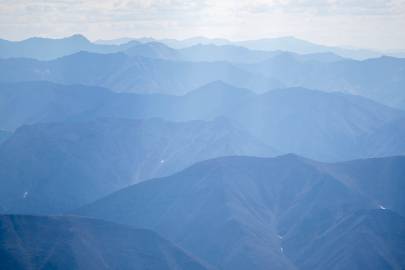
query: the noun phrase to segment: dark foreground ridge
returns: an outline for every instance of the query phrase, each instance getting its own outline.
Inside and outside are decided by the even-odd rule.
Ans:
[[[76,217],[49,217],[5,215],[0,217],[0,261],[2,270],[48,269],[69,270],[73,269],[86,270],[120,269],[183,270],[204,270],[208,269],[200,262],[166,240],[149,230],[133,229],[129,227],[98,220]]]

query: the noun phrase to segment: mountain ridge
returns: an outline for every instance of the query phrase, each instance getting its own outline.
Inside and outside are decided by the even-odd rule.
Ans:
[[[330,173],[330,166],[345,173],[345,169],[333,164],[326,164],[327,169],[323,168],[320,163],[291,154],[272,158],[238,157],[227,157],[204,161],[194,165],[183,171],[168,177],[150,180],[124,189],[73,212],[80,215],[95,217],[143,228],[151,228],[211,264],[221,269],[245,269],[249,267],[266,270],[269,264],[278,269],[306,269],[312,258],[305,259],[301,252],[307,249],[318,252],[323,252],[311,247],[317,236],[326,233],[344,219],[352,215],[358,215],[360,210],[379,209],[378,197],[367,197],[349,186],[336,175]],[[394,189],[401,189],[395,181],[384,183],[378,180],[378,183]],[[400,164],[404,164],[405,157],[400,157],[401,163],[395,166],[397,173],[401,170]],[[361,265],[365,264],[370,254],[358,260]],[[402,245],[393,242],[388,238],[383,238],[387,244]],[[349,269],[355,269],[355,261],[349,261]],[[374,184],[369,188],[385,190]],[[391,179],[393,175],[384,170],[385,175]],[[398,202],[397,206],[401,204],[400,197],[394,197]],[[392,211],[404,211],[395,206]],[[381,157],[380,161],[390,161]],[[400,180],[400,172],[395,178]],[[395,263],[400,263],[398,256]],[[366,166],[373,166],[371,162]],[[192,233],[199,230],[199,234]],[[327,262],[323,260],[320,265]],[[353,165],[358,166],[355,161]]]
[[[235,127],[224,118],[209,122],[202,121],[180,122],[176,123],[158,119],[140,120],[105,118],[88,121],[36,124],[21,127],[5,142],[0,147],[0,178],[6,180],[1,182],[0,201],[4,213],[35,214],[58,214],[94,200],[126,186],[149,178],[167,175],[184,168],[197,161],[225,155],[239,155],[246,154],[262,156],[274,155],[276,151],[247,133]]]

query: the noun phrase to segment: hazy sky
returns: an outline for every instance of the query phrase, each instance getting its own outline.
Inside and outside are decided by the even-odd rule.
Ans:
[[[324,44],[386,49],[405,49],[405,0],[245,0],[110,0],[90,0],[86,1],[76,0],[0,0],[0,37],[15,40],[22,39],[32,36],[61,37],[80,32],[91,39],[106,39],[122,37],[138,37],[143,36],[183,38],[194,36],[221,37],[235,40],[284,36],[293,36]]]

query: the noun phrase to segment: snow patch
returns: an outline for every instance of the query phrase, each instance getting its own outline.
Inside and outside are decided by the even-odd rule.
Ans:
[[[282,254],[283,252],[283,248],[281,246],[280,250]]]
[[[23,197],[24,200],[28,195],[28,192],[26,192],[28,191],[24,192]]]
[[[383,205],[379,205],[379,208],[383,210],[387,210],[386,209]]]
[[[165,160],[161,159],[163,160],[160,160],[160,163],[163,164],[165,163]]]

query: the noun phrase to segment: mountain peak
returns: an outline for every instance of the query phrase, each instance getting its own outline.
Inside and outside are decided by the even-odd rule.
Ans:
[[[242,94],[247,95],[253,95],[254,93],[248,89],[236,87],[225,82],[221,80],[216,80],[200,87],[188,93],[187,95],[193,95],[199,93],[206,93],[208,92],[212,94],[217,93],[234,95],[232,94],[238,95]]]
[[[75,34],[71,36],[66,38],[67,39],[78,41],[90,42],[84,35],[80,34]]]

